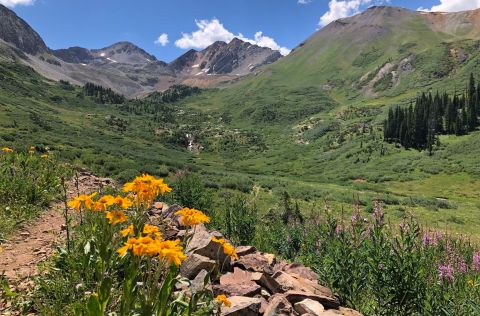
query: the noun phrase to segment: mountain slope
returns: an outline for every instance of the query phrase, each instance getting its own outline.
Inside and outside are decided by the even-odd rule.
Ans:
[[[47,47],[39,35],[24,21],[8,8],[0,5],[0,59],[13,60],[20,60],[30,66],[43,75],[54,80],[64,80],[80,85],[90,82],[110,88],[129,97],[145,95],[151,92],[164,90],[175,84],[182,83],[205,87],[211,87],[231,81],[251,73],[263,65],[270,64],[281,57],[279,52],[234,39],[229,43],[215,43],[201,51],[190,51],[170,64],[158,60],[152,55],[133,44],[128,42],[120,42],[104,48],[91,50],[80,47],[73,47],[65,49],[51,50]]]

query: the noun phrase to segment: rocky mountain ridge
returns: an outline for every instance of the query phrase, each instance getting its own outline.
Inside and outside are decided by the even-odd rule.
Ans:
[[[32,67],[38,72],[48,78],[55,80],[64,80],[80,85],[90,82],[110,88],[129,97],[139,96],[155,91],[162,91],[175,84],[186,83],[197,86],[206,87],[216,86],[249,74],[264,65],[272,63],[282,57],[278,51],[244,42],[236,38],[229,43],[217,42],[200,51],[191,50],[170,63],[157,60],[157,58],[130,42],[120,42],[101,49],[88,49],[80,47],[52,50],[48,48],[40,36],[23,20],[15,14],[12,10],[0,5],[0,59],[13,60],[18,60]]]

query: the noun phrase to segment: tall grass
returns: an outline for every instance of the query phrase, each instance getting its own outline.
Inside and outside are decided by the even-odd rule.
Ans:
[[[36,217],[60,192],[60,178],[67,170],[58,165],[55,160],[47,154],[43,153],[39,153],[32,147],[28,153],[11,151],[6,146],[0,154],[0,239],[4,239],[17,229],[22,225]]]

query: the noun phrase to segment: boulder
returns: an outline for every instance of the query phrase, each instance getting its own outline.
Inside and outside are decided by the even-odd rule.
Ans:
[[[255,247],[251,246],[240,246],[236,248],[237,255],[240,257],[250,254],[254,253],[257,251]]]
[[[322,304],[316,301],[309,299],[305,299],[297,303],[295,303],[294,307],[297,313],[301,314],[309,314],[317,316],[320,316],[324,311],[325,310]]]
[[[273,278],[269,275],[265,273],[257,272],[252,272],[251,275],[251,280],[262,286],[263,288],[267,289],[270,293],[275,294],[281,292],[281,285]]]
[[[339,310],[334,309],[330,309],[325,311],[320,315],[323,316],[335,316],[342,315]]]
[[[264,313],[264,316],[272,316],[283,315],[287,316],[291,315],[295,315],[293,306],[292,305],[286,298],[284,295],[280,294],[276,294],[271,297],[267,306]]]
[[[191,281],[191,285],[189,289],[191,293],[192,294],[200,292],[205,289],[212,290],[212,286],[209,277],[209,272],[206,270],[201,270],[193,280]],[[206,280],[206,285],[205,283]]]
[[[197,225],[195,229],[192,237],[186,249],[186,253],[189,254],[194,253],[208,258],[214,260],[220,264],[218,265],[224,268],[221,270],[228,270],[230,265],[230,258],[224,254],[223,247],[218,243],[212,241],[212,237],[220,238],[224,237],[220,233],[216,232],[211,232],[206,229],[204,225]]]
[[[363,316],[362,314],[355,310],[349,308],[341,307],[340,306],[339,311],[343,316]]]
[[[318,282],[307,279],[302,278],[296,274],[292,274],[282,271],[277,271],[273,276],[277,283],[281,285],[281,292],[285,292],[291,290],[296,291],[311,292],[311,293],[330,297],[335,298],[335,296],[331,290],[325,287],[318,284]]]
[[[224,294],[227,296],[236,296],[253,297],[261,294],[261,287],[253,281],[249,281],[241,283],[233,284],[228,284],[224,285],[220,284],[218,285],[214,285],[213,288],[214,295]]]
[[[198,275],[201,270],[212,271],[215,267],[215,261],[210,259],[207,257],[194,253],[185,260],[180,267],[180,272],[181,276],[189,279],[193,279]]]
[[[214,292],[217,294],[225,294],[228,296],[241,296],[252,297],[261,294],[261,287],[256,283],[252,279],[252,273],[242,270],[235,266],[233,273],[228,273],[220,277],[220,284],[214,286]]]
[[[221,308],[221,315],[228,316],[258,316],[262,303],[262,299],[258,298],[254,298],[238,296],[228,297],[231,303],[231,307],[223,306]]]
[[[322,304],[326,308],[338,309],[340,305],[338,298],[334,297],[311,293],[307,292],[295,291],[290,290],[283,294],[286,298],[291,304],[295,304],[306,299],[310,299],[318,302]]]
[[[268,258],[266,258],[261,252],[256,252],[240,257],[238,261],[235,262],[235,266],[242,268],[242,269],[254,272],[259,272],[266,273],[270,275],[274,274],[272,266],[269,262]]]
[[[296,263],[289,263],[285,261],[281,261],[274,265],[274,272],[283,271],[288,273],[297,275],[305,279],[311,280],[312,281],[317,282],[319,278],[318,274],[316,273],[311,269],[300,264]]]

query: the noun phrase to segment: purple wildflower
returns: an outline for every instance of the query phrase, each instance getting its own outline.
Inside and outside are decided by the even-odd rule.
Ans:
[[[458,264],[458,269],[460,273],[466,273],[468,268],[466,263],[464,259],[459,259]]]
[[[381,264],[378,264],[378,268],[381,270],[384,270],[385,269],[385,265],[383,263],[379,263]]]
[[[453,282],[454,280],[454,268],[449,264],[447,265],[442,265],[438,267],[438,274],[439,282],[440,284],[442,280],[446,280],[448,282]]]
[[[473,253],[472,262],[472,270],[476,272],[480,272],[480,252],[475,252]]]
[[[376,226],[380,226],[383,225],[384,221],[384,211],[379,201],[377,199],[374,203],[374,210],[373,217],[375,221]]]
[[[426,232],[423,234],[422,241],[423,245],[427,247],[431,244],[430,235],[428,232]]]

